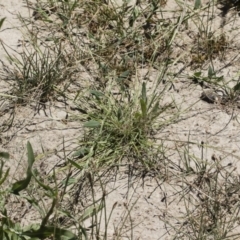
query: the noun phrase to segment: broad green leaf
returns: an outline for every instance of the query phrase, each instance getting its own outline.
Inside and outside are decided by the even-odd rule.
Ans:
[[[100,125],[100,122],[93,120],[91,120],[87,122],[84,124],[84,127],[91,128],[95,128],[100,127],[101,123]]]
[[[30,182],[31,178],[32,177],[27,177],[26,179],[15,182],[12,187],[11,192],[14,194],[19,195],[19,192],[25,189],[26,189]]]
[[[201,77],[202,73],[203,72],[195,72],[194,75],[195,78],[197,78]]]
[[[8,229],[4,231],[4,236],[6,237],[2,239],[5,240],[5,239],[8,240],[20,240],[20,239],[17,234],[12,231]]]
[[[41,227],[37,230],[34,230],[26,231],[22,233],[23,236],[27,236],[33,238],[33,237],[37,237],[41,239],[44,239],[48,237],[53,237],[54,235],[54,239],[65,240],[76,240],[78,239],[76,235],[70,231],[68,230],[63,229],[51,226],[43,226],[45,227]]]
[[[27,147],[28,163],[28,169],[27,171],[30,175],[31,173],[33,164],[35,160],[35,159],[32,147],[30,143],[30,142],[27,143]]]
[[[212,67],[210,65],[208,71],[208,77],[211,79],[214,75],[215,77],[215,73]]]
[[[0,152],[0,158],[9,159],[9,155],[10,157],[9,153],[5,152]]]

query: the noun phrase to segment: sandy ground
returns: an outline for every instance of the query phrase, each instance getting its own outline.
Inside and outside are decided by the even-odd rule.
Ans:
[[[240,168],[238,158],[240,143],[239,110],[208,103],[200,100],[202,87],[191,84],[186,84],[187,80],[182,78],[175,83],[175,87],[169,93],[183,109],[189,109],[188,113],[183,113],[181,121],[165,129],[156,137],[168,139],[170,148],[175,146],[172,140],[178,141],[179,147],[183,147],[185,141],[191,141],[199,144],[203,141],[207,145],[211,147],[204,150],[204,158],[209,159],[214,155],[223,160],[226,164],[231,163],[236,166],[237,171],[240,175]],[[112,224],[109,229],[109,236],[113,235],[116,228],[121,228],[121,224],[125,224],[126,236],[122,239],[127,239],[132,233],[126,231],[130,223],[134,225],[133,233],[134,239],[172,239],[168,228],[163,220],[170,221],[172,225],[177,226],[184,220],[178,218],[184,210],[184,204],[179,202],[173,194],[178,191],[179,179],[175,179],[175,188],[171,187],[174,182],[169,183],[165,182],[159,183],[149,177],[142,181],[133,179],[132,185],[129,191],[127,176],[123,174],[115,183],[109,183],[108,190],[115,189],[107,198],[107,209],[109,213],[113,205],[117,203],[112,216]],[[10,164],[13,175],[16,169],[24,168],[27,141],[30,141],[36,154],[41,153],[43,148],[47,154],[42,159],[44,163],[43,170],[47,174],[56,164],[61,164],[63,153],[63,142],[69,155],[82,132],[80,123],[72,121],[63,122],[70,110],[63,103],[57,102],[52,103],[48,102],[46,111],[40,110],[37,114],[31,106],[16,106],[15,111],[15,117],[12,128],[0,134],[0,150],[7,151],[12,155]],[[22,51],[18,44],[22,39],[21,25],[16,16],[19,12],[24,16],[32,15],[24,6],[23,1],[18,0],[0,1],[0,17],[7,17],[0,32],[0,39],[15,51]],[[213,64],[220,69],[219,73],[230,79],[238,73],[240,64],[239,57],[234,49],[227,54],[227,59],[223,62],[217,62]],[[0,100],[0,125],[4,123],[11,114],[12,108],[7,106],[9,102]],[[0,93],[8,94],[8,86],[0,75]],[[201,156],[201,149],[196,145],[190,145],[191,150],[197,156]],[[240,43],[240,36],[232,33],[233,45],[237,47]],[[131,215],[125,223],[123,221],[125,212],[132,207]],[[30,214],[28,219],[22,219],[21,224],[33,221],[35,216]],[[4,61],[6,54],[0,45],[0,58]],[[176,152],[170,157],[176,161],[180,161],[180,157]],[[223,18],[219,17],[218,25],[213,27],[219,28]],[[236,56],[235,60],[230,66],[224,67]],[[185,73],[190,74],[194,71],[190,69],[186,69]],[[179,63],[175,67],[180,70],[183,66]],[[168,1],[166,8],[170,7],[173,2]],[[187,36],[185,40],[179,39],[179,43],[187,42]],[[231,30],[231,23],[225,28]],[[231,20],[231,12],[227,16]]]

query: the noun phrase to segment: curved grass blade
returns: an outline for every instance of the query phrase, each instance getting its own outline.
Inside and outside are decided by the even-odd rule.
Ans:
[[[1,28],[6,18],[5,16],[4,19],[3,17],[0,21],[0,28]]]
[[[28,141],[27,146],[28,164],[27,173],[27,177],[25,179],[15,182],[12,187],[11,192],[17,195],[19,195],[19,192],[25,189],[26,189],[29,184],[31,180],[32,174],[32,167],[35,160],[35,159],[32,147],[30,143]]]

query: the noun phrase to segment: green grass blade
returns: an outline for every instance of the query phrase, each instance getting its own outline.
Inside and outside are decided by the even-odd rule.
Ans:
[[[80,221],[84,221],[89,218],[95,215],[96,214],[104,208],[104,204],[102,202],[101,204],[92,206],[86,209],[83,215],[81,216]]]
[[[83,166],[81,166],[74,161],[73,161],[69,159],[67,160],[75,167],[80,170],[84,169],[83,168]]]
[[[28,157],[28,161],[27,176],[25,179],[15,182],[12,187],[11,192],[17,195],[19,194],[19,192],[25,189],[26,189],[29,184],[31,180],[32,174],[32,166],[35,160],[33,150],[31,145],[28,141],[27,145],[27,149],[28,153],[27,152]]]
[[[144,118],[147,116],[147,106],[146,102],[142,99],[140,99],[140,102],[143,119]]]
[[[100,125],[100,122],[93,120],[91,120],[87,122],[84,124],[84,127],[91,128],[95,128],[100,127],[101,123]]]
[[[55,227],[51,226],[45,226],[38,229],[39,230],[34,230],[26,231],[22,233],[23,236],[27,236],[32,238],[35,237],[42,239],[44,239],[48,237],[52,236],[56,237],[54,239],[74,240],[76,240],[78,239],[76,235],[71,232],[71,231]]]
[[[10,157],[9,153],[5,152],[0,152],[0,158],[9,159],[9,155]]]
[[[7,17],[3,18],[0,20],[0,28],[1,28],[6,18]]]
[[[146,85],[145,81],[142,85],[142,93],[141,97],[143,100],[143,101],[147,103],[147,96],[146,89]]]
[[[0,180],[0,185],[2,185],[5,181],[9,173],[10,168],[8,168],[4,175],[5,176],[1,179]]]
[[[240,89],[240,83],[237,83],[233,88],[234,92],[239,91]]]
[[[19,195],[19,192],[25,189],[26,189],[30,182],[31,178],[31,176],[28,176],[26,179],[15,182],[12,187],[11,192],[14,194]]]
[[[30,142],[27,143],[27,147],[28,163],[28,168],[27,172],[30,176],[31,175],[31,171],[33,164],[35,160],[35,159],[32,147],[30,143]]]
[[[82,148],[80,149],[73,153],[75,154],[71,155],[75,158],[82,158],[87,155],[90,151],[90,149],[88,148]]]
[[[52,195],[54,195],[54,191],[52,190],[53,189],[48,186],[44,184],[40,181],[39,181],[35,175],[33,173],[32,175],[36,181],[39,185],[40,186],[45,190],[51,192]]]

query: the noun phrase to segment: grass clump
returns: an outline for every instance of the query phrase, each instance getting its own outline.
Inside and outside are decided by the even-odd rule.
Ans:
[[[195,40],[198,44],[196,47],[192,48],[191,52],[192,64],[196,66],[201,66],[204,62],[215,59],[217,57],[223,58],[228,44],[227,38],[225,34],[221,34],[220,36],[216,37],[215,37],[213,33],[208,33],[205,35],[207,33],[202,32],[203,33],[199,33]]]
[[[95,146],[96,155],[102,153],[109,155],[107,163],[105,158],[103,162],[96,164],[100,166],[104,164],[109,165],[115,164],[125,159],[133,159],[136,161],[143,159],[144,155],[146,158],[146,162],[142,162],[147,166],[147,156],[153,148],[153,144],[150,140],[156,126],[156,119],[165,114],[171,108],[172,104],[160,104],[164,96],[159,93],[154,93],[150,96],[147,96],[146,83],[142,83],[140,92],[139,90],[134,93],[127,91],[113,94],[113,91],[107,91],[103,92],[94,90],[87,96],[77,98],[76,101],[82,109],[82,112],[85,113],[85,121],[84,125],[87,130],[84,140],[80,144],[85,147],[89,148],[91,144]],[[159,128],[163,128],[168,122],[163,120]]]
[[[239,99],[240,85],[238,77],[239,73],[233,78],[227,81],[222,74],[220,77],[213,68],[212,66],[209,66],[207,76],[203,76],[202,71],[196,72],[189,78],[193,80],[193,82],[198,84],[205,89],[207,88],[210,89],[215,92],[221,101],[218,103],[220,103],[229,107],[233,107],[237,106],[239,109]]]
[[[29,47],[24,49],[22,53],[17,56],[10,55],[3,44],[5,51],[8,55],[8,58],[13,68],[9,69],[10,75],[10,81],[12,94],[18,99],[17,103],[21,104],[26,103],[32,101],[39,103],[44,103],[49,100],[54,98],[54,90],[60,87],[65,79],[71,80],[71,73],[66,66],[66,60],[63,54],[60,49],[56,49],[53,52],[50,46],[42,49],[37,45],[33,44]]]
[[[64,154],[64,166],[55,174],[56,168],[45,178],[28,168],[27,178],[16,184],[11,194],[18,195],[23,192],[29,194],[27,200],[30,204],[34,203],[40,213],[41,224],[22,231],[11,222],[5,221],[3,229],[12,233],[10,228],[14,228],[18,237],[32,236],[39,238],[40,231],[50,231],[56,239],[60,239],[61,232],[79,239],[100,239],[102,228],[100,219],[104,214],[105,222],[105,235],[103,239],[107,239],[109,221],[105,207],[106,186],[112,176],[110,172],[114,169],[117,176],[121,166],[139,170],[158,172],[159,177],[165,169],[165,174],[160,180],[172,182],[172,178],[178,179],[185,191],[181,199],[186,206],[186,213],[180,230],[171,226],[179,235],[175,239],[223,239],[229,236],[233,225],[237,220],[239,206],[232,197],[236,193],[229,190],[237,188],[234,182],[240,183],[216,160],[210,163],[202,159],[192,158],[189,149],[178,166],[174,158],[177,149],[165,149],[162,143],[174,131],[161,132],[181,115],[181,106],[186,103],[180,100],[178,106],[167,102],[166,98],[169,93],[168,83],[171,75],[171,90],[180,98],[180,89],[188,97],[197,97],[187,91],[183,82],[179,78],[179,73],[192,64],[200,68],[207,61],[211,62],[218,57],[223,60],[229,43],[225,32],[216,37],[216,31],[212,27],[212,20],[215,15],[215,3],[211,2],[205,5],[199,0],[194,3],[176,2],[179,8],[175,11],[164,9],[166,1],[137,1],[132,6],[125,0],[121,6],[114,7],[111,1],[77,1],[40,1],[34,6],[32,29],[28,28],[29,19],[21,19],[29,34],[28,46],[23,46],[23,52],[15,57],[8,52],[6,45],[3,46],[13,67],[10,71],[11,94],[17,97],[18,103],[23,104],[35,101],[41,104],[54,99],[56,90],[60,93],[66,108],[70,106],[72,93],[76,95],[74,102],[78,111],[74,116],[72,110],[68,112],[69,119],[63,119],[68,128],[71,120],[78,120],[84,127],[78,147],[72,156]],[[226,86],[223,76],[218,77],[212,66],[207,75],[202,71],[195,72],[191,79],[205,88],[220,88],[223,97],[227,96],[229,103],[238,100],[240,85],[238,81],[232,88]],[[194,32],[191,45],[184,41],[189,22],[194,22],[194,29],[190,26],[189,30]],[[150,79],[165,63],[165,69],[161,71],[157,84],[151,84]],[[83,224],[87,218],[92,218],[90,228],[84,228]],[[73,227],[74,233],[64,232],[61,226]],[[99,200],[96,196],[100,187],[103,193]],[[4,208],[1,212],[5,219],[9,220]],[[47,208],[42,200],[45,196],[49,204]],[[129,219],[132,208],[126,208]],[[176,58],[171,56],[177,46]],[[116,239],[120,239],[120,234],[116,234]],[[42,238],[52,237],[46,234]],[[182,195],[181,190],[175,195]],[[1,172],[0,179],[5,177]],[[67,91],[71,84],[71,92]],[[166,192],[166,200],[170,194]],[[33,5],[26,1],[29,7]],[[179,63],[183,64],[181,71]],[[86,199],[81,199],[85,193]],[[232,207],[226,206],[225,202]]]
[[[9,159],[9,154],[5,152],[0,152],[0,185],[2,186],[1,190],[0,205],[1,220],[0,225],[0,235],[2,240],[13,239],[19,240],[24,239],[45,239],[48,237],[53,236],[59,239],[64,238],[69,240],[72,239],[76,239],[76,235],[72,232],[56,226],[56,225],[51,222],[50,217],[54,212],[57,207],[57,202],[58,196],[56,188],[46,185],[40,182],[34,175],[32,170],[35,160],[32,148],[30,143],[28,142],[27,148],[28,150],[28,165],[26,173],[26,178],[21,180],[17,181],[10,185],[8,181],[9,181],[9,175],[10,167],[5,171],[4,164],[5,166],[5,161],[2,159]],[[30,205],[35,207],[39,211],[42,216],[41,223],[30,224],[27,226],[21,226],[20,222],[12,220],[8,213],[6,206],[12,201],[12,196],[23,202],[26,200]],[[35,199],[21,193],[27,189],[33,178],[35,180],[39,188],[42,188],[44,192],[44,197],[48,196],[51,202],[47,208],[44,208],[41,203],[41,201],[35,201]],[[19,215],[19,219],[22,220],[20,216]]]
[[[95,239],[95,237],[100,235],[100,226],[102,221],[107,226],[107,216],[98,218],[98,212],[102,216],[104,211],[106,192],[99,197],[94,196],[96,195],[93,188],[95,183],[94,177],[88,172],[84,181],[90,188],[90,194],[88,194],[88,199],[87,206],[79,210],[76,216],[76,203],[69,206],[69,188],[66,192],[66,186],[72,185],[73,190],[77,188],[77,181],[73,181],[79,176],[72,176],[68,173],[65,179],[60,179],[54,168],[51,176],[44,178],[39,174],[35,164],[35,158],[31,144],[28,141],[27,148],[28,162],[27,164],[26,177],[20,180],[10,179],[10,168],[5,168],[6,160],[10,159],[10,154],[6,152],[0,152],[0,182],[1,188],[0,193],[0,213],[1,217],[0,226],[0,236],[2,240],[14,239],[18,240],[33,239],[39,240],[42,239],[64,239],[68,240],[87,239]],[[91,232],[87,233],[88,229],[84,226],[87,219],[92,223]],[[31,213],[39,217],[33,221]],[[13,214],[16,210],[18,214],[13,219]],[[81,201],[84,199],[81,196]],[[107,228],[104,230],[107,232]]]
[[[91,55],[98,66],[101,74],[105,78],[108,74],[116,71],[119,75],[126,71],[130,71],[130,74],[135,72],[137,64],[143,64],[147,66],[154,65],[154,62],[164,59],[166,53],[170,48],[167,44],[167,40],[171,36],[169,24],[165,24],[165,20],[160,17],[161,8],[161,4],[154,1],[146,5],[142,2],[138,2],[131,6],[125,0],[122,5],[117,7],[112,3],[107,3],[101,0],[93,2],[83,1],[78,7],[83,11],[74,17],[75,24],[79,26],[78,22],[82,22],[82,27],[87,27],[87,35],[91,50]]]

